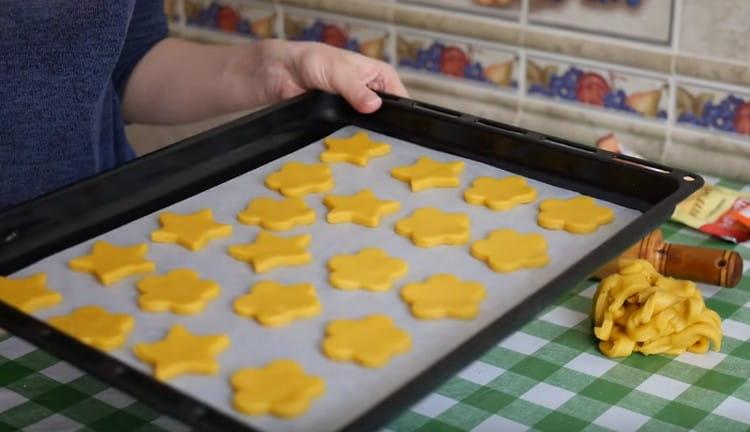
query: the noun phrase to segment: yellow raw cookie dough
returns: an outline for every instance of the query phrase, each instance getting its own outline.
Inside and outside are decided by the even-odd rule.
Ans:
[[[487,262],[490,268],[497,272],[505,273],[524,268],[533,268],[545,266],[550,261],[547,252],[547,242],[543,236],[535,233],[523,234],[511,229],[500,229],[491,232],[486,239],[475,242],[471,247],[471,254],[476,258]]]
[[[112,314],[100,306],[90,305],[77,308],[68,315],[55,316],[48,319],[48,323],[63,332],[91,346],[107,351],[119,348],[125,341],[132,330],[135,322],[132,316],[125,314]]]
[[[155,263],[145,258],[149,246],[143,243],[128,247],[119,247],[105,241],[98,241],[93,244],[91,254],[69,260],[69,267],[75,271],[91,273],[104,285],[110,285],[130,276],[153,272],[156,268]]]
[[[284,198],[277,200],[270,198],[264,197],[254,199],[249,203],[246,209],[237,215],[237,219],[244,224],[253,225],[258,225],[265,229],[276,231],[284,231],[289,230],[298,225],[309,225],[314,222],[316,218],[314,210],[307,206],[305,202],[300,198]]]
[[[420,157],[416,163],[412,165],[393,168],[390,175],[397,179],[409,183],[412,191],[416,192],[431,188],[435,188],[458,187],[460,180],[460,175],[463,170],[465,164],[461,161],[447,162],[445,163],[436,161],[428,157]]]
[[[330,274],[329,279],[332,286],[344,290],[351,290],[364,289],[370,291],[385,291],[391,288],[395,280],[405,275],[408,269],[408,264],[403,260],[389,256],[382,249],[374,248],[367,248],[354,255],[338,255],[331,258],[328,263]]]
[[[179,324],[172,326],[164,339],[156,342],[136,344],[133,348],[135,356],[144,362],[153,366],[155,377],[161,380],[168,380],[181,375],[193,374],[216,375],[221,367],[215,358],[230,346],[230,340],[228,336],[222,334],[216,335],[195,335]]]
[[[229,246],[229,255],[238,260],[250,263],[256,273],[264,273],[277,267],[303,265],[309,263],[313,258],[306,248],[311,240],[311,236],[307,234],[291,237],[279,237],[267,232],[263,231],[258,234],[254,243]]]
[[[611,223],[614,219],[614,211],[605,207],[599,206],[593,198],[585,196],[579,196],[567,200],[559,199],[548,199],[544,200],[540,203],[538,219],[538,224],[545,228],[555,230],[565,230],[572,233],[582,234],[594,232],[601,225]]]
[[[464,192],[464,198],[468,203],[476,205],[483,205],[493,210],[508,210],[519,204],[526,204],[534,201],[537,195],[536,189],[529,186],[523,177],[515,176],[510,176],[501,179],[497,179],[489,177],[480,177],[474,180],[471,187]]]
[[[12,278],[0,276],[0,300],[15,308],[27,313],[31,313],[41,309],[52,307],[60,303],[63,299],[61,294],[48,288],[46,284],[47,277],[45,273],[38,273],[33,275],[21,278]]]
[[[366,166],[370,159],[388,154],[390,151],[390,145],[384,143],[372,141],[365,131],[359,131],[352,136],[344,138],[329,137],[324,140],[327,149],[320,156],[321,161],[326,162],[346,162],[361,166]]]
[[[240,369],[231,376],[231,385],[235,391],[233,402],[234,406],[237,410],[246,414],[255,415],[269,414],[284,418],[293,418],[305,413],[309,408],[312,401],[322,395],[325,391],[325,381],[317,376],[308,375],[298,363],[287,359],[280,359],[272,362],[260,368],[248,368]]]
[[[432,247],[442,245],[460,245],[468,242],[470,235],[470,221],[467,215],[460,213],[447,213],[435,208],[428,207],[415,210],[410,217],[399,220],[395,225],[395,230],[398,234],[411,239],[416,246],[423,247]]]
[[[273,190],[278,191],[285,196],[290,197],[301,197],[311,193],[326,192],[332,189],[334,185],[332,174],[330,168],[324,164],[305,164],[297,162],[291,162],[283,165],[280,170],[269,175],[266,179],[266,186]]]
[[[336,361],[352,361],[366,367],[381,367],[388,363],[392,356],[408,351],[411,346],[411,339],[408,333],[397,327],[392,319],[385,315],[371,315],[358,320],[349,320],[343,319],[331,321],[326,328],[326,336],[323,342],[322,349],[325,355]]]
[[[479,305],[486,295],[486,291],[482,283],[461,280],[451,274],[437,274],[419,283],[412,283],[405,285],[401,292],[402,299],[410,305],[414,316],[421,319],[430,319],[451,318],[468,319],[475,318],[479,313]]]
[[[227,237],[232,234],[232,226],[228,224],[221,224],[214,221],[211,209],[204,209],[194,213],[182,215],[171,212],[163,212],[159,217],[161,228],[151,233],[151,240],[158,243],[176,243],[192,251],[197,251],[203,249],[209,241],[216,239]]]
[[[255,319],[264,326],[281,326],[300,318],[308,318],[318,315],[321,310],[321,305],[317,296],[314,286],[308,283],[285,285],[272,281],[262,281],[255,284],[249,293],[237,298],[234,303],[234,309],[237,314]]]
[[[346,196],[342,195],[328,195],[324,197],[324,204],[330,209],[327,217],[328,223],[345,223],[350,222],[369,227],[376,227],[380,224],[380,217],[397,212],[400,208],[400,202],[391,200],[379,200],[369,189],[365,189],[355,194]]]
[[[600,341],[599,350],[608,357],[624,357],[632,353],[677,355],[689,351],[695,353],[705,353],[711,343],[716,351],[720,351],[722,335],[720,315],[706,307],[701,294],[693,282],[666,278],[657,273],[651,264],[644,260],[621,260],[619,273],[610,275],[601,281],[594,297],[594,333]]]
[[[148,276],[138,281],[137,288],[140,293],[138,304],[141,309],[150,312],[164,312],[169,311],[179,314],[195,314],[203,311],[207,303],[218,296],[220,291],[219,285],[213,281],[200,279],[199,274],[193,270],[185,269],[176,269],[162,276]]]

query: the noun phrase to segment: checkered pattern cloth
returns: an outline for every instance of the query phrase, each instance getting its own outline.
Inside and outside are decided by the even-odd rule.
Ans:
[[[535,319],[404,413],[386,428],[393,432],[425,431],[606,430],[628,431],[633,430],[660,431],[687,430],[731,432],[750,431],[750,272],[746,272],[738,288],[729,289],[700,285],[708,306],[718,312],[723,321],[724,338],[721,351],[703,355],[685,354],[677,357],[633,355],[624,359],[608,359],[599,353],[593,336],[590,312],[596,285],[589,281],[574,288]],[[0,335],[0,430],[51,431],[83,430],[106,431],[173,431],[188,430],[184,425],[155,411],[16,337]],[[732,245],[668,222],[663,227],[665,238],[674,243],[725,248]],[[734,246],[745,261],[745,269],[750,269],[750,244]],[[740,189],[743,185],[722,181],[720,185]]]

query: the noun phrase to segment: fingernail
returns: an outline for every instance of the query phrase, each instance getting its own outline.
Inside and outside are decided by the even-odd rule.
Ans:
[[[380,97],[373,93],[370,93],[364,100],[364,104],[371,106],[378,104],[380,101]]]

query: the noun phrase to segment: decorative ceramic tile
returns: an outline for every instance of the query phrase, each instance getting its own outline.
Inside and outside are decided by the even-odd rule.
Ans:
[[[603,35],[626,38],[641,41],[666,45],[670,43],[674,0],[529,0],[529,22],[536,24],[540,24]],[[699,0],[695,3],[704,3]]]
[[[400,3],[409,4],[418,4],[461,11],[486,15],[488,14],[511,19],[518,20],[520,16],[521,0],[399,0]]]
[[[527,60],[527,95],[567,101],[647,117],[663,120],[667,119],[668,95],[668,86],[665,79],[647,77],[599,67],[592,67],[532,57]]]
[[[747,0],[723,0],[701,1],[690,0],[683,2],[681,21],[679,45],[679,51],[714,57],[723,58],[750,63],[750,39],[747,34],[750,29],[750,11]]]
[[[183,7],[182,0],[164,0],[164,8],[165,14],[170,22],[180,22],[182,14]]]
[[[391,33],[387,27],[373,23],[337,16],[285,9],[284,20],[284,29],[286,38],[290,40],[309,41],[316,41],[353,51],[388,62],[390,58],[388,49]]]
[[[750,96],[736,92],[719,90],[679,83],[677,87],[676,108],[676,120],[678,125],[711,129],[750,137]]]
[[[272,4],[267,3],[233,0],[185,0],[184,5],[187,25],[243,35],[248,37],[261,39],[266,38],[277,37],[277,33],[275,28],[276,12]]]
[[[462,42],[452,39],[399,31],[397,39],[397,52],[398,66],[402,68],[436,74],[466,82],[512,89],[517,88],[518,52],[496,48],[482,43],[470,42]]]

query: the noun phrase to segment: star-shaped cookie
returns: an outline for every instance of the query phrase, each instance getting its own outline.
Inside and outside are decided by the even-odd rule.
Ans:
[[[265,183],[268,188],[279,192],[283,195],[289,197],[301,197],[310,193],[327,192],[333,188],[334,182],[330,168],[326,165],[321,163],[317,164],[307,164],[296,162],[291,162],[283,165],[281,169],[271,174],[266,178]]]
[[[326,162],[346,162],[361,166],[366,166],[371,158],[382,156],[390,153],[390,145],[385,143],[372,141],[365,131],[359,131],[352,136],[344,138],[329,137],[324,140],[327,149],[320,156],[321,161]]]
[[[586,196],[579,196],[567,200],[561,199],[547,199],[542,201],[539,207],[538,224],[545,228],[555,230],[565,230],[572,233],[581,234],[594,232],[600,226],[612,222],[615,216],[613,210],[607,207],[599,206],[593,198]]]
[[[445,162],[445,163],[436,161],[428,157],[420,157],[416,163],[412,165],[393,168],[390,175],[397,179],[409,183],[412,191],[416,192],[431,188],[442,187],[440,188],[453,187],[458,187],[460,180],[460,175],[464,167],[463,161]]]
[[[321,307],[314,286],[308,283],[285,285],[272,281],[262,281],[255,284],[249,293],[236,299],[234,303],[234,310],[240,315],[254,318],[264,326],[280,326],[291,322],[296,319],[312,317],[320,313]]]
[[[309,225],[313,223],[316,217],[314,210],[307,206],[305,202],[300,198],[284,198],[277,200],[265,197],[261,197],[252,200],[244,211],[240,212],[237,217],[240,222],[250,225],[258,225],[265,229],[276,231],[283,231],[291,229],[298,225]]]
[[[218,372],[220,367],[215,358],[230,346],[230,338],[224,334],[212,335],[195,335],[178,323],[170,328],[169,332],[163,340],[151,343],[138,343],[133,348],[134,354],[141,360],[153,366],[155,377],[161,380],[168,380],[181,375],[192,374],[199,374],[214,375]]]
[[[307,234],[291,237],[280,237],[268,232],[263,231],[258,234],[254,243],[229,246],[229,253],[233,258],[250,263],[256,273],[263,273],[281,266],[290,266],[308,264],[312,259],[312,255],[305,249],[311,240],[311,236]]]
[[[499,179],[488,177],[480,177],[474,180],[473,185],[464,192],[464,198],[468,203],[478,205],[483,205],[493,210],[508,210],[519,204],[524,204],[532,202],[536,197],[537,193],[535,189],[528,185],[526,181],[523,177],[515,176],[511,176]]]
[[[194,213],[181,215],[171,212],[163,212],[159,217],[161,228],[151,233],[151,240],[155,242],[164,243],[176,243],[192,251],[197,251],[203,248],[210,241],[216,239],[230,236],[232,232],[232,226],[228,224],[221,224],[214,221],[211,209],[204,209]]]
[[[328,195],[324,197],[324,204],[330,209],[327,217],[328,223],[345,223],[349,222],[369,227],[378,227],[381,217],[398,211],[400,207],[400,202],[391,200],[379,200],[369,189],[365,189],[355,194],[346,196],[342,195]]]
[[[442,245],[456,245],[465,244],[470,238],[470,221],[467,215],[460,213],[447,213],[435,208],[428,207],[415,210],[410,217],[399,220],[395,225],[395,231],[399,234],[410,239],[418,247],[432,247]]]
[[[77,308],[68,315],[55,316],[48,319],[48,323],[63,332],[87,344],[106,351],[116,349],[122,345],[133,328],[135,321],[132,316],[125,314],[114,314],[99,306],[91,305]]]
[[[550,261],[547,252],[547,242],[543,236],[536,233],[522,234],[510,229],[500,229],[491,232],[486,239],[475,242],[471,247],[471,254],[476,258],[487,262],[490,268],[497,272],[508,273],[523,268],[533,268],[545,266]]]
[[[408,333],[396,326],[395,322],[389,317],[385,315],[372,315],[359,319],[351,320],[347,319],[333,320],[326,326],[326,337],[323,342],[322,348],[325,355],[333,360],[340,361],[354,361],[365,367],[381,367],[388,363],[392,356],[408,351],[411,347],[411,338]]]
[[[401,292],[402,299],[410,305],[414,316],[421,319],[437,319],[449,317],[463,319],[475,318],[479,313],[479,305],[486,295],[486,291],[483,285],[477,282],[463,281],[450,274],[437,274],[419,283],[412,283],[405,285]]]
[[[75,271],[91,273],[105,286],[113,284],[129,276],[151,272],[155,271],[155,263],[145,258],[149,245],[142,243],[127,247],[119,247],[105,241],[98,241],[93,244],[91,254],[69,260],[69,267]]]
[[[61,294],[55,291],[49,289],[46,285],[47,278],[45,273],[39,273],[34,275],[22,278],[12,278],[0,276],[0,300],[15,308],[27,313],[31,313],[40,309],[52,307],[60,303],[63,298]]]
[[[207,303],[219,295],[220,289],[218,284],[209,280],[202,280],[197,272],[187,269],[176,269],[162,276],[147,276],[137,282],[137,288],[140,293],[138,301],[140,309],[150,312],[164,312],[169,311],[179,314],[195,314],[203,311]]]
[[[351,290],[364,289],[370,291],[385,291],[390,289],[395,280],[405,275],[408,269],[408,264],[403,260],[389,256],[382,249],[374,248],[367,248],[354,255],[336,255],[329,260],[328,265],[330,272],[329,281],[334,287],[344,290]]]

